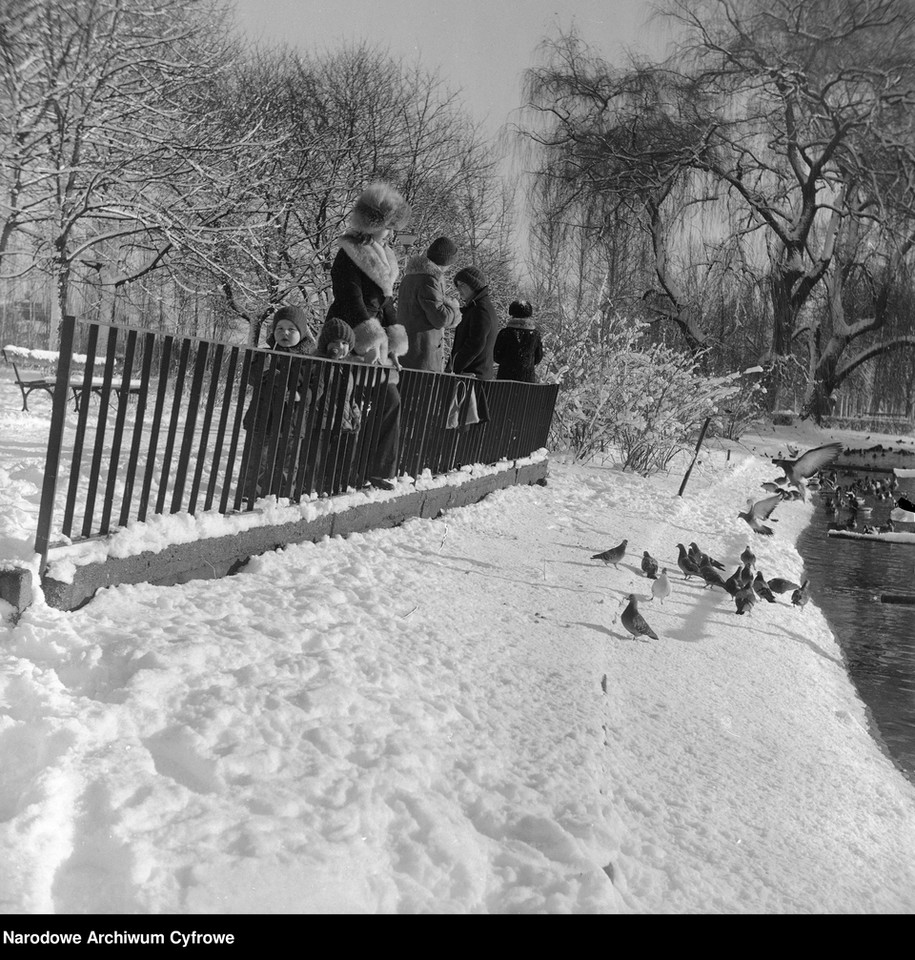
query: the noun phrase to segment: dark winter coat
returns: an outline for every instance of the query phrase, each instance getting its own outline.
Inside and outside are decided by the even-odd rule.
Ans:
[[[497,378],[501,380],[510,380],[526,382],[536,382],[535,366],[543,359],[543,352],[541,336],[533,321],[528,318],[511,318],[506,326],[497,335],[493,353],[494,359],[498,366]]]
[[[443,338],[443,331],[454,327],[460,322],[461,316],[457,301],[446,296],[443,278],[444,268],[434,263],[424,255],[417,255],[409,261],[400,285],[397,306],[397,319],[405,328],[409,341],[409,348],[402,360],[403,366],[413,369],[442,372],[445,365]]]
[[[498,326],[494,307],[488,295],[488,288],[483,287],[461,310],[462,318],[455,331],[451,357],[448,366],[448,371],[457,374],[471,375],[483,380],[490,380],[494,378],[495,370],[493,360],[493,352]]]
[[[275,384],[271,382],[272,370],[268,360],[261,380],[261,387],[259,393],[259,404],[260,408],[269,407],[264,425],[264,436],[269,435],[273,423],[272,392]],[[299,368],[298,382],[294,384],[290,383],[289,395],[286,402],[292,400],[293,406],[291,423],[294,423],[298,405],[302,401],[309,402],[309,390],[307,364],[301,364]],[[269,348],[278,353],[285,353],[295,356],[309,356],[312,343],[304,338],[294,347],[287,349],[273,344],[271,339],[268,339]],[[243,419],[243,427],[248,431],[252,430],[256,423],[256,411],[253,399]]]
[[[396,259],[391,249],[378,243],[362,244],[344,236],[331,269],[333,300],[327,314],[327,319],[335,317],[342,319],[354,329],[355,341],[352,360],[392,366],[392,357],[400,357],[407,351],[408,343],[405,329],[398,323],[392,293],[398,270]],[[396,384],[398,377],[394,369],[388,383]]]

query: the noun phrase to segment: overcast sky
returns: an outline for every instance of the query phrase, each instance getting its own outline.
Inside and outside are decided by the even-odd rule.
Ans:
[[[540,41],[575,23],[580,33],[599,48],[604,55],[612,58],[627,47],[643,50],[658,49],[658,28],[645,26],[653,6],[646,0],[526,0],[498,3],[493,0],[427,0],[236,0],[238,26],[251,38],[270,44],[286,43],[301,49],[330,49],[345,40],[369,40],[412,62],[418,57],[425,68],[438,71],[452,89],[461,89],[467,110],[494,135],[521,101],[521,74],[536,62],[536,50]]]

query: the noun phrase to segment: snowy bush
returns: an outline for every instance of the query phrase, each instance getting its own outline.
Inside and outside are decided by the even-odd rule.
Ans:
[[[713,419],[712,434],[722,436],[728,439],[739,439],[750,425],[766,416],[766,389],[761,382],[745,375],[762,371],[756,369],[745,371],[743,376],[738,380],[736,392],[721,407],[720,411]]]
[[[577,460],[587,460],[599,452],[618,451],[623,466],[646,476],[666,468],[676,453],[690,449],[705,419],[721,414],[728,402],[740,396],[740,373],[707,377],[700,368],[701,357],[689,356],[663,345],[645,343],[646,324],[617,318],[608,324],[604,317],[599,337],[584,338],[565,354],[570,358],[557,372],[563,382],[554,419],[555,439],[569,447]]]

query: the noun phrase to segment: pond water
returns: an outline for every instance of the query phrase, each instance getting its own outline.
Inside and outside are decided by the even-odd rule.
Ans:
[[[805,576],[810,578],[811,598],[823,612],[842,649],[849,673],[870,713],[873,734],[906,777],[915,782],[915,605],[881,603],[879,596],[886,593],[915,596],[915,543],[891,543],[852,538],[827,537],[829,524],[848,519],[844,510],[837,519],[826,516],[823,497],[816,496],[816,512],[797,543],[805,564]],[[858,533],[865,522],[878,525],[887,521],[894,500],[878,501],[868,495],[865,504],[873,509],[872,518],[858,520]],[[915,479],[901,479],[896,495],[915,497]],[[839,472],[839,484],[847,485],[855,477],[885,478],[888,474],[856,474]]]

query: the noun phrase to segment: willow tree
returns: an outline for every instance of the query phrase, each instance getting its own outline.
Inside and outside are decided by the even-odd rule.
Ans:
[[[862,209],[858,184],[882,171],[867,170],[862,146],[877,136],[892,138],[899,130],[898,106],[913,101],[913,8],[909,0],[670,0],[664,11],[678,27],[678,50],[664,63],[644,63],[617,71],[574,36],[563,36],[553,47],[549,64],[530,73],[531,106],[544,118],[540,130],[533,133],[545,151],[541,174],[562,181],[571,196],[583,196],[605,209],[628,203],[652,238],[659,289],[691,348],[696,330],[702,330],[702,297],[685,302],[671,253],[699,207],[711,208],[730,241],[717,243],[722,252],[735,243],[754,242],[759,255],[752,267],[768,288],[767,333],[764,359],[775,372],[795,352],[812,294],[824,281],[834,261],[839,240],[851,221],[883,217],[878,204]],[[779,377],[773,374],[770,403],[778,404]]]

